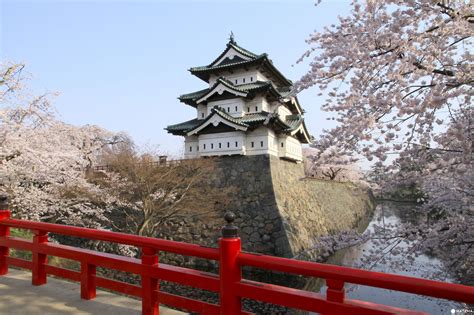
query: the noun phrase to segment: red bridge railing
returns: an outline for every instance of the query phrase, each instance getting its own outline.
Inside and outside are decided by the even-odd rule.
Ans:
[[[80,282],[81,286],[81,298],[88,300],[96,297],[96,287],[101,287],[121,293],[142,298],[142,314],[158,314],[158,303],[200,314],[219,314],[232,315],[249,313],[242,311],[241,300],[245,298],[303,310],[326,314],[421,314],[423,313],[363,301],[346,299],[344,289],[344,283],[350,283],[405,292],[474,304],[474,287],[404,276],[374,272],[357,269],[242,252],[240,239],[237,235],[238,228],[232,225],[233,215],[226,214],[227,225],[223,227],[223,235],[219,240],[219,248],[211,248],[185,243],[100,230],[22,220],[12,219],[8,210],[0,210],[0,275],[8,274],[8,265],[32,270],[32,285],[44,285],[47,281],[47,274]],[[327,288],[326,295],[243,279],[241,270],[245,265],[268,270],[326,279]],[[141,249],[141,259],[132,258],[62,245],[48,242],[48,233],[53,233],[135,246]],[[219,275],[165,264],[158,262],[158,254],[161,251],[219,261]],[[219,305],[192,299],[160,291],[159,280],[168,281],[209,291],[218,293],[220,298]],[[101,277],[95,274],[97,266],[141,275],[141,286],[135,285]],[[81,264],[80,272],[48,265],[46,256],[56,256],[77,261]],[[9,236],[9,228],[26,229],[32,231],[34,236],[32,241]],[[32,261],[9,257],[9,248],[32,251]],[[8,209],[4,204],[0,209]]]

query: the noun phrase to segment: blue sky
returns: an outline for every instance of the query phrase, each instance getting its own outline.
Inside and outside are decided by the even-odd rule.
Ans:
[[[349,1],[325,1],[315,8],[313,0],[237,1],[110,1],[26,1],[0,0],[0,56],[11,61],[27,63],[27,69],[34,77],[30,84],[35,92],[56,91],[61,93],[53,102],[62,120],[76,125],[95,124],[113,131],[125,131],[139,144],[159,145],[161,152],[179,154],[183,138],[167,134],[163,129],[167,125],[195,118],[195,109],[177,101],[179,95],[204,88],[206,84],[186,71],[191,67],[209,64],[224,49],[230,32],[234,33],[238,44],[256,53],[266,52],[281,71],[295,82],[308,68],[307,63],[292,66],[307,48],[305,40],[312,31],[337,22],[337,15],[346,15],[349,11]],[[328,115],[319,110],[322,99],[317,97],[317,89],[303,91],[299,96],[300,102],[306,110],[307,127],[314,136],[318,136],[323,128],[331,126],[325,119]]]

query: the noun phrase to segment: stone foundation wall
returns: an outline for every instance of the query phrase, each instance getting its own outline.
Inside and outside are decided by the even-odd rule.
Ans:
[[[217,159],[218,167],[214,180],[216,188],[231,187],[236,188],[231,197],[231,204],[213,219],[188,218],[183,222],[168,222],[157,236],[215,247],[221,228],[224,223],[223,216],[226,210],[233,211],[237,217],[235,224],[240,228],[243,250],[286,257],[293,257],[312,248],[314,239],[319,236],[353,228],[361,218],[367,215],[373,208],[374,204],[371,193],[350,183],[341,183],[304,178],[303,165],[284,160],[268,155],[258,155],[256,156],[241,156],[221,157]],[[177,256],[171,260],[181,264],[184,262],[184,257]]]

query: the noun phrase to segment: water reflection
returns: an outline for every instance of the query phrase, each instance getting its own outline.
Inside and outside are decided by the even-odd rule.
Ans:
[[[429,298],[406,293],[357,285],[346,284],[346,294],[347,298],[361,300],[414,310],[423,311],[432,314],[451,314],[452,309],[458,310],[467,309],[466,305],[454,302],[439,299]],[[444,274],[443,281],[454,282],[444,268],[443,264],[438,259],[424,255],[417,256],[413,264],[403,261],[402,267],[396,268],[388,262],[381,262],[374,266],[371,270],[426,278],[431,273]],[[370,222],[364,224],[367,228],[367,230],[374,231],[374,225],[393,224],[399,224],[407,221],[416,222],[413,211],[414,205],[401,203],[387,202],[383,202],[378,205]],[[328,259],[327,263],[353,267],[357,267],[361,265],[363,255],[380,246],[371,241],[367,243],[350,248],[338,251],[333,256]],[[324,283],[321,279],[312,279],[307,284],[305,289],[311,291],[325,294],[326,290]],[[391,259],[401,259],[401,257]]]

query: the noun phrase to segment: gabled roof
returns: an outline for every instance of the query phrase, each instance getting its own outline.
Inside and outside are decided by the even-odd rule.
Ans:
[[[248,114],[241,117],[234,117],[228,114],[222,109],[218,107],[211,108],[211,114],[205,119],[195,119],[191,120],[181,123],[173,125],[168,126],[165,130],[175,135],[185,135],[199,127],[205,125],[209,125],[209,121],[211,121],[213,117],[218,116],[224,120],[232,124],[247,128],[255,126],[260,125],[268,119],[271,114],[267,112],[263,112]]]
[[[271,81],[257,81],[253,83],[244,84],[238,85],[233,84],[231,81],[227,80],[223,77],[220,77],[212,87],[198,91],[187,94],[181,95],[178,99],[182,102],[191,106],[196,107],[198,103],[204,102],[206,100],[214,94],[219,92],[219,87],[228,92],[237,96],[245,97],[249,98],[253,97],[257,93],[267,91],[269,91],[274,97],[278,98],[282,96],[278,90],[274,87]]]
[[[218,108],[213,108],[210,115],[203,121],[198,125],[186,131],[186,135],[189,136],[197,133],[201,130],[212,124],[216,126],[221,123],[235,129],[235,130],[246,131],[249,126],[241,121],[240,119],[236,119]]]
[[[311,137],[308,132],[304,123],[304,118],[300,115],[290,115],[286,116],[286,121],[282,120],[278,115],[274,113],[262,112],[244,115],[243,117],[234,117],[228,114],[222,109],[218,107],[215,107],[211,110],[211,114],[205,119],[200,120],[196,119],[191,120],[178,124],[168,126],[165,130],[175,135],[185,135],[189,136],[197,133],[212,124],[216,127],[220,122],[236,130],[246,131],[250,128],[255,128],[259,126],[266,125],[279,132],[297,136],[302,143],[308,143],[311,141]]]
[[[281,99],[281,101],[287,105],[293,113],[294,112],[296,111],[296,114],[304,114],[305,111],[304,110],[299,103],[298,99],[296,96],[292,95],[292,92],[290,91],[286,92],[280,92],[285,94],[284,95]]]
[[[233,84],[229,81],[222,77],[215,81],[217,82],[205,93],[196,100],[196,104],[198,104],[202,102],[207,100],[210,97],[216,93],[221,94],[225,91],[226,91],[236,96],[245,97],[248,95],[248,92],[244,90],[239,88]]]
[[[202,120],[194,119],[193,119],[184,122],[168,126],[164,129],[167,130],[169,134],[170,133],[176,135],[184,135],[186,130],[192,129],[198,125],[202,122]]]
[[[229,51],[233,49],[235,51],[240,54],[244,57],[248,57],[247,58],[237,57],[242,60],[255,59],[258,55],[243,48],[238,45],[237,44],[233,38],[230,38],[229,42],[227,43],[226,48],[209,66],[214,66],[217,64],[223,64],[227,63],[232,62],[232,59],[225,60],[227,59],[227,58],[219,62]]]
[[[290,127],[285,131],[288,132],[292,136],[296,135],[300,137],[300,142],[305,143],[310,143],[312,139],[312,137],[309,133],[306,126],[303,118],[302,115],[290,115],[286,117],[286,124]]]
[[[247,67],[255,65],[264,67],[266,71],[270,72],[276,79],[280,82],[281,86],[292,86],[292,81],[286,78],[273,64],[266,53],[260,54],[256,54],[245,49],[237,45],[237,44],[232,38],[227,44],[226,49],[211,63],[209,65],[197,67],[193,67],[189,69],[190,72],[208,83],[210,74],[225,70],[231,70],[237,68]],[[232,49],[240,54],[231,59],[229,58],[221,59]]]

